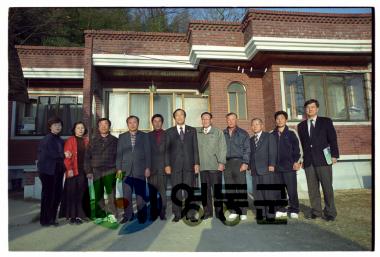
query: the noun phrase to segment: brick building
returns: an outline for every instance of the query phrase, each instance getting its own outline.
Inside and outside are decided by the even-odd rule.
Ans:
[[[328,14],[249,10],[241,22],[192,21],[185,34],[118,31],[84,31],[85,47],[16,46],[28,88],[30,103],[9,102],[9,179],[22,178],[25,197],[38,197],[35,159],[37,144],[46,131],[46,118],[55,113],[61,116],[64,122],[63,134],[67,136],[73,123],[78,120],[84,120],[89,127],[93,128],[97,118],[107,116],[112,122],[112,133],[117,135],[126,130],[125,118],[131,114],[140,116],[140,129],[150,130],[150,117],[156,112],[164,115],[166,128],[172,126],[171,112],[180,106],[188,112],[187,125],[200,126],[200,113],[207,110],[213,112],[215,126],[225,128],[225,113],[233,111],[239,114],[239,126],[249,131],[250,121],[254,116],[264,119],[266,131],[274,127],[274,111],[285,110],[289,113],[289,125],[296,126],[304,117],[303,102],[309,98],[316,98],[321,102],[320,115],[331,116],[337,129],[341,158],[334,170],[334,188],[358,188],[371,186],[372,116],[372,14]],[[307,190],[303,172],[299,171],[300,191]]]

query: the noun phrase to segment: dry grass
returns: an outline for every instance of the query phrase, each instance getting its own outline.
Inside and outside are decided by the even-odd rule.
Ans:
[[[323,229],[335,233],[342,237],[350,240],[359,244],[368,250],[372,250],[372,197],[371,199],[372,189],[352,189],[350,190],[339,190],[335,191],[335,202],[338,214],[337,218],[335,222],[328,222],[319,219],[311,221],[313,223]],[[308,200],[299,200],[302,205],[310,206]],[[304,222],[311,222],[306,220]]]

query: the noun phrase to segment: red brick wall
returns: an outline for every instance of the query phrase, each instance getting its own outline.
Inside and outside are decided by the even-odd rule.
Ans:
[[[35,177],[38,177],[38,172],[24,172],[23,175],[23,180],[24,186],[27,185],[34,185],[35,183]]]
[[[197,21],[196,21],[192,21],[189,26],[189,43],[192,45],[205,45],[228,46],[244,46],[244,36],[242,32],[240,27],[240,23],[224,22]]]
[[[31,46],[16,46],[20,61],[23,68],[29,67],[38,68],[83,68],[83,48],[79,48],[75,47],[71,48],[61,47],[53,47]]]
[[[8,163],[10,166],[19,165],[34,165],[37,158],[37,152],[39,140],[28,140],[24,139],[26,140],[10,140],[8,146]]]
[[[228,101],[227,90],[229,85],[233,82],[239,82],[245,86],[247,98],[247,120],[239,120],[238,125],[242,128],[250,132],[250,120],[254,117],[264,118],[262,82],[261,78],[249,78],[246,74],[225,72],[210,72],[209,75],[210,103],[211,111],[213,114],[213,122],[215,126],[224,129],[226,126],[225,116],[228,112]]]
[[[250,12],[246,15],[242,25],[245,36],[245,44],[253,36],[274,37],[313,38],[333,39],[371,39],[372,35],[372,18],[370,14],[325,14],[280,12],[255,10]]]

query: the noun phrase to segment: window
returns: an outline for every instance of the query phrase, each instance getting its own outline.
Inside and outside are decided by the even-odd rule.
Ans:
[[[320,104],[319,111],[319,115],[323,116],[327,116],[337,121],[361,121],[368,120],[368,107],[366,98],[364,78],[364,74],[346,74],[324,73],[303,73],[299,75],[295,72],[284,72],[284,78],[286,110],[288,112],[290,120],[302,120],[304,113],[304,102],[309,99],[313,98],[318,100]]]
[[[115,90],[116,91],[106,91],[106,99],[107,99],[105,111],[106,117],[109,117],[112,123],[111,132],[113,135],[117,136],[121,133],[128,131],[126,119],[129,115],[134,115],[138,116],[140,120],[139,129],[145,131],[150,131],[152,128],[150,119],[155,114],[161,114],[164,118],[163,130],[174,126],[174,122],[172,114],[176,108],[184,108],[187,113],[186,124],[195,127],[201,126],[200,119],[200,114],[205,111],[208,111],[208,97],[195,95],[195,93],[189,92],[184,93],[180,92],[167,92],[151,93],[147,92]]]
[[[239,119],[247,119],[246,95],[246,92],[244,86],[238,83],[233,83],[229,85],[228,90],[228,94],[229,112],[233,112],[237,114]]]
[[[39,136],[44,135],[48,132],[47,121],[51,116],[57,116],[61,118],[63,122],[62,135],[71,135],[71,130],[74,123],[82,119],[82,106],[83,100],[82,96],[42,96],[30,95],[30,103],[16,103],[16,135],[20,136],[25,135],[35,135]]]

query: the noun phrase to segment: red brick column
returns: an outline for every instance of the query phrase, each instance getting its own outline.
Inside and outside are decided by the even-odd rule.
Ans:
[[[91,34],[85,34],[85,39],[84,62],[84,68],[83,91],[83,120],[87,127],[89,132],[90,137],[92,133],[92,109],[93,87],[93,74],[94,72],[92,64],[93,41],[93,38]]]

